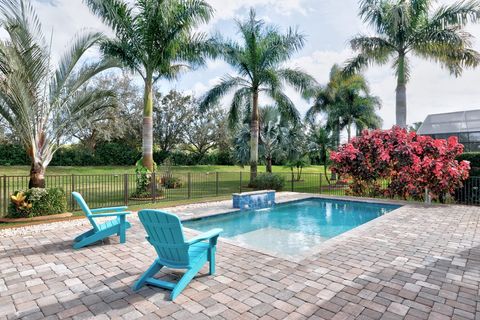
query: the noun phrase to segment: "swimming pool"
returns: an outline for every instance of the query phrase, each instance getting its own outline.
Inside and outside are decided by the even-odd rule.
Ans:
[[[336,200],[315,198],[275,205],[273,208],[244,211],[213,216],[182,222],[185,227],[201,231],[207,231],[213,228],[223,228],[222,237],[229,238],[244,245],[273,253],[277,253],[291,256],[304,253],[327,240],[383,215],[388,212],[401,207],[396,205]]]

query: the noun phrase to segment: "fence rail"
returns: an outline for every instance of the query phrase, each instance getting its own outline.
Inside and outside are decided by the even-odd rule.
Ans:
[[[67,201],[68,209],[72,211],[78,210],[71,196],[72,191],[80,192],[92,208],[108,206],[129,205],[137,205],[154,202],[223,196],[238,192],[252,191],[248,186],[249,174],[240,172],[213,172],[209,173],[175,173],[168,175],[175,177],[179,184],[167,186],[163,183],[167,174],[158,173],[154,180],[160,185],[158,189],[162,192],[153,192],[153,197],[146,199],[138,199],[132,197],[136,187],[136,174],[71,175],[52,175],[46,176],[46,187],[58,187],[63,189],[67,195]],[[324,173],[302,173],[300,177],[295,173],[276,173],[284,178],[285,182],[284,190],[297,192],[343,196],[347,194],[348,184],[328,180]],[[2,175],[0,179],[0,216],[6,216],[10,200],[10,195],[17,190],[24,190],[28,188],[29,176],[10,176]],[[474,205],[480,205],[480,177],[470,177],[453,195],[446,198],[444,202]],[[386,186],[386,180],[382,187]]]

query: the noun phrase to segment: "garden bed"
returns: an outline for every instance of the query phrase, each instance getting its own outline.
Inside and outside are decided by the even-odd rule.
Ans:
[[[28,222],[32,222],[47,221],[51,220],[67,218],[72,216],[72,213],[63,213],[59,214],[49,215],[43,216],[39,216],[28,218],[0,218],[0,222],[5,223],[11,223]]]

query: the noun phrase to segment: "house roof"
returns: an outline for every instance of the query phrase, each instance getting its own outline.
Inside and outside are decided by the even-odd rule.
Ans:
[[[465,111],[445,113],[433,114],[428,115],[416,133],[423,135],[449,133],[456,133],[480,131],[480,110],[468,110],[470,111]]]

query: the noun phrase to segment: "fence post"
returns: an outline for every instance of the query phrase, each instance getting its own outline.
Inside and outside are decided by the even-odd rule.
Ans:
[[[155,204],[156,201],[156,177],[155,172],[152,172],[151,177],[151,187],[152,199]]]
[[[216,172],[216,196],[220,195],[219,194],[219,174],[220,173]]]
[[[124,174],[124,205],[127,206],[128,204],[128,174]]]
[[[190,171],[187,175],[187,181],[188,197],[190,200],[191,196],[191,174]]]
[[[240,179],[239,184],[240,182],[239,188],[239,192],[242,193],[242,172],[240,172]]]
[[[294,174],[292,170],[291,177],[291,191],[294,192]]]
[[[73,193],[75,190],[75,181],[74,174],[72,174],[71,177],[71,188],[70,199],[70,203],[71,211],[74,211],[75,207],[74,199],[73,197]]]
[[[425,188],[425,204],[431,204],[431,198],[429,193],[429,189],[427,188]]]
[[[322,192],[322,173],[319,173],[319,184],[320,182],[319,189],[319,194],[323,193]]]
[[[8,203],[7,194],[7,177],[5,174],[3,177],[3,211],[2,215],[6,215],[7,213],[7,201]]]

